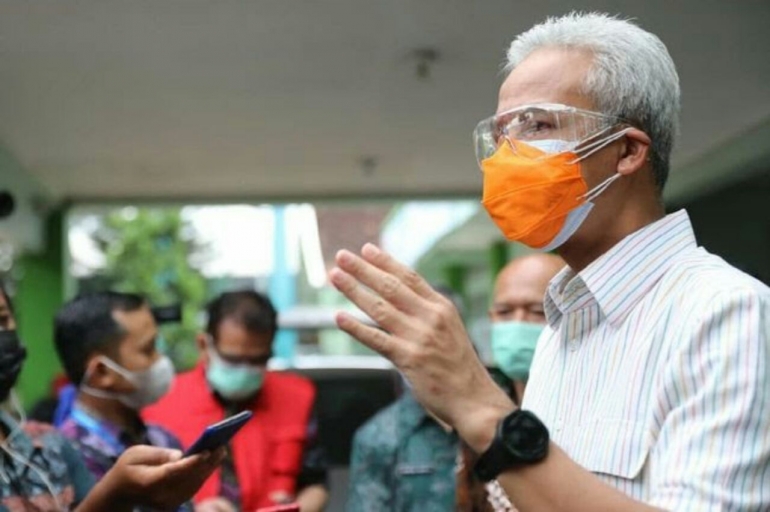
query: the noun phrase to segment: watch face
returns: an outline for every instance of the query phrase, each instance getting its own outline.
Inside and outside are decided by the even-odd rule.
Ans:
[[[541,421],[532,413],[528,411],[521,410],[516,414],[510,415],[504,421],[502,428],[502,441],[509,452],[522,462],[537,462],[546,456],[549,440],[548,431]]]

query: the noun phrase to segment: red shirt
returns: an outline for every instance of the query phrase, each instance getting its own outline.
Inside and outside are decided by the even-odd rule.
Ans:
[[[315,392],[314,384],[302,377],[284,372],[267,372],[262,388],[248,408],[255,414],[232,439],[231,445],[241,496],[241,509],[247,511],[273,504],[269,498],[272,493],[280,491],[293,495],[296,491],[296,480],[301,468],[302,459]],[[199,364],[195,369],[177,376],[170,391],[157,403],[143,410],[145,420],[164,426],[178,437],[184,447],[189,447],[200,435],[206,427],[224,419],[225,411],[223,405],[216,398],[207,383],[203,365]],[[217,470],[204,484],[194,498],[196,502],[219,495],[221,471]]]

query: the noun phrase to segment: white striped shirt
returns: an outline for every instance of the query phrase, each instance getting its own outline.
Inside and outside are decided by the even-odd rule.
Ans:
[[[574,460],[612,486],[637,499],[667,510],[713,510],[770,511],[770,289],[697,246],[688,215],[682,210],[631,234],[578,274],[566,267],[550,284],[544,303],[548,325],[539,341],[523,404],[546,423],[553,439]]]

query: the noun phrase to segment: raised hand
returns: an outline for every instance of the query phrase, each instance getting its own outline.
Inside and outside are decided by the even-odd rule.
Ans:
[[[392,361],[412,384],[415,396],[429,411],[457,429],[461,436],[477,451],[483,450],[491,441],[497,421],[513,409],[513,404],[489,376],[476,354],[457,311],[449,300],[431,288],[423,278],[372,244],[366,244],[358,256],[346,250],[339,251],[336,258],[337,267],[330,271],[331,283],[376,322],[382,329],[368,326],[344,313],[339,313],[336,320],[341,329]]]

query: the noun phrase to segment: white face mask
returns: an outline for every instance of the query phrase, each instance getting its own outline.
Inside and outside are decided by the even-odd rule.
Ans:
[[[548,154],[557,154],[563,152],[572,150],[572,149],[575,144],[565,140],[557,139],[543,139],[541,140],[536,140],[526,141],[527,144],[540,150]]]
[[[138,372],[129,371],[105,356],[100,356],[99,360],[106,366],[122,376],[134,386],[135,390],[127,393],[118,393],[94,388],[86,384],[90,374],[86,374],[80,387],[83,392],[97,397],[115,399],[132,409],[139,410],[156,402],[166,394],[170,388],[174,375],[174,367],[170,359],[164,355],[159,358],[146,370]]]

